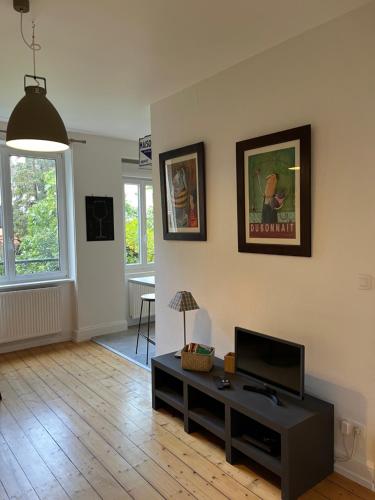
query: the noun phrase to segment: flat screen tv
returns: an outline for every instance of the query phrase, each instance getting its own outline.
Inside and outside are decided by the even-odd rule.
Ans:
[[[292,395],[302,400],[304,392],[304,346],[299,344],[276,338],[252,331],[247,330],[239,327],[235,327],[235,339],[236,371],[249,376],[262,384]]]

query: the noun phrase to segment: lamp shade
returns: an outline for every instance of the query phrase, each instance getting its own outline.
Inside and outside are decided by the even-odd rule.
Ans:
[[[25,86],[25,96],[18,102],[11,115],[7,127],[6,144],[10,147],[23,150],[53,152],[63,151],[69,148],[69,142],[66,130],[63,122],[59,114],[56,109],[46,96],[46,89],[41,86]]]
[[[171,300],[169,304],[169,307],[180,312],[199,309],[199,307],[191,293],[187,291],[178,291],[175,295]]]

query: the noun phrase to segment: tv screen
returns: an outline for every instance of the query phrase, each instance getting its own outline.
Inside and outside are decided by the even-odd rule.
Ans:
[[[292,394],[300,398],[303,398],[304,384],[304,346],[237,327],[235,327],[235,336],[236,371],[240,372],[260,381],[265,384]]]

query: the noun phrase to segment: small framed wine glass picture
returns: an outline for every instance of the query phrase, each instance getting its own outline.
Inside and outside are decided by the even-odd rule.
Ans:
[[[86,196],[86,217],[87,241],[107,241],[114,240],[114,228],[113,205],[113,197]]]

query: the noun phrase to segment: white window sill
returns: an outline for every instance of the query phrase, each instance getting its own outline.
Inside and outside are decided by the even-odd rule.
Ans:
[[[19,283],[5,284],[0,285],[0,292],[23,290],[32,289],[43,288],[51,286],[58,286],[56,285],[72,282],[75,280],[68,278],[64,278],[62,279],[55,279],[40,281],[23,283]]]
[[[145,273],[154,274],[155,270],[155,264],[153,263],[151,264],[144,265],[140,264],[126,264],[125,267],[125,272],[130,275],[133,274],[143,274]]]
[[[153,275],[146,275],[142,276],[134,276],[128,277],[128,282],[136,283],[142,285],[153,287],[155,287],[155,276]]]

